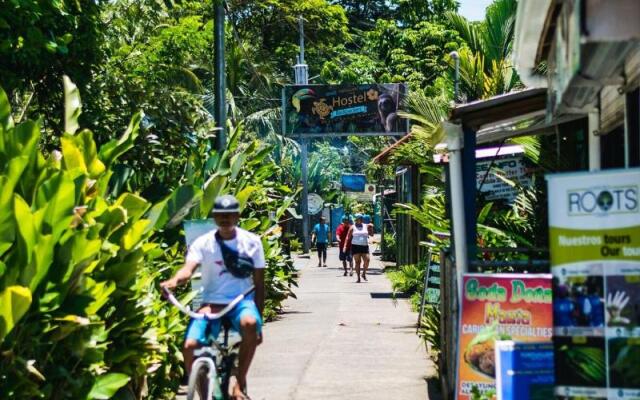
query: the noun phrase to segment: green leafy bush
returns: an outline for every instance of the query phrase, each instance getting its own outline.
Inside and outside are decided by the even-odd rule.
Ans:
[[[124,134],[97,149],[90,131],[80,130],[77,119],[80,113],[80,99],[76,87],[65,77],[65,132],[60,136],[61,150],[45,154],[39,151],[40,121],[13,122],[6,93],[0,89],[0,233],[0,296],[3,306],[0,310],[0,392],[7,398],[110,398],[118,391],[140,398],[148,368],[163,356],[156,332],[148,324],[147,299],[158,300],[157,292],[148,292],[151,280],[141,281],[138,276],[146,261],[162,251],[148,240],[158,226],[158,216],[165,205],[154,206],[138,195],[124,192],[114,199],[106,196],[114,161],[133,146],[142,114],[136,114]]]
[[[385,232],[383,238],[384,244],[384,250],[382,254],[382,260],[387,261],[396,261],[397,245],[396,238],[394,234],[390,232]]]
[[[291,250],[292,252],[296,252],[301,251],[302,247],[302,244],[300,240],[298,239],[291,239],[290,242]]]
[[[123,135],[106,143],[98,150],[91,131],[79,129],[80,99],[77,88],[65,77],[65,132],[60,136],[61,149],[47,154],[40,151],[41,130],[40,121],[13,122],[7,95],[0,89],[0,300],[0,392],[8,398],[112,398],[171,398],[182,374],[181,344],[186,318],[161,299],[157,284],[182,265],[184,249],[180,235],[174,235],[184,217],[199,218],[208,214],[216,195],[234,192],[244,207],[241,226],[261,234],[267,258],[265,319],[272,319],[297,283],[292,260],[283,253],[273,215],[278,219],[292,202],[294,192],[269,180],[278,167],[267,158],[270,149],[261,147],[259,141],[239,142],[243,127],[236,127],[231,134],[227,151],[201,165],[191,164],[190,179],[155,205],[136,194],[114,189],[114,162],[134,144],[142,114],[136,114]],[[188,301],[192,293],[183,293],[183,300]]]

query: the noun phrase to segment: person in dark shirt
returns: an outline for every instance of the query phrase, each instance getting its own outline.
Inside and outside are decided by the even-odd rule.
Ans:
[[[353,274],[353,262],[351,252],[351,243],[348,239],[348,234],[351,224],[348,216],[342,216],[342,223],[338,227],[336,231],[336,236],[339,242],[339,258],[342,263],[344,270],[344,276],[347,276],[348,273],[347,264],[349,265],[350,275],[351,277]]]

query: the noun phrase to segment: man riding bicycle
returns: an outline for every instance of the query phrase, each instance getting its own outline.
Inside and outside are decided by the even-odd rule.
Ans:
[[[185,264],[171,279],[161,283],[162,287],[171,290],[177,286],[187,283],[198,266],[201,266],[202,282],[202,305],[198,313],[216,313],[253,285],[255,286],[255,299],[247,298],[234,307],[226,316],[242,337],[239,353],[237,383],[232,393],[235,400],[246,399],[246,377],[256,348],[262,341],[262,313],[264,305],[264,279],[265,257],[260,237],[237,226],[240,215],[240,204],[234,196],[226,195],[216,198],[212,212],[217,228],[197,238],[188,249]],[[187,329],[183,352],[187,377],[190,372],[195,349],[207,344],[209,331],[216,337],[221,329],[220,320],[191,319]]]

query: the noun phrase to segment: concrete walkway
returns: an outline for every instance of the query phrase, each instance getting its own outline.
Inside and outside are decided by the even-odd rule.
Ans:
[[[249,392],[253,400],[315,400],[342,399],[381,400],[396,399],[423,400],[428,399],[426,378],[434,375],[433,363],[428,360],[424,346],[415,333],[416,313],[411,312],[406,300],[392,301],[390,283],[382,272],[382,265],[377,256],[372,258],[368,282],[357,284],[354,277],[343,277],[335,246],[329,249],[329,268],[317,268],[317,258],[314,254],[310,259],[297,258],[296,265],[300,272],[299,288],[295,291],[298,298],[287,300],[285,312],[280,319],[265,326],[265,340],[258,350],[249,375]]]

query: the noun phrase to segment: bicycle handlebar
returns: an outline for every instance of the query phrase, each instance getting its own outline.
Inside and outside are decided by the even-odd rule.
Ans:
[[[180,303],[169,289],[163,287],[162,290],[168,300],[183,313],[195,319],[202,319],[213,320],[218,319],[224,316],[240,302],[245,299],[247,295],[255,290],[255,286],[252,285],[249,289],[239,295],[221,310],[215,313],[198,313],[191,310],[189,306],[186,306]]]

